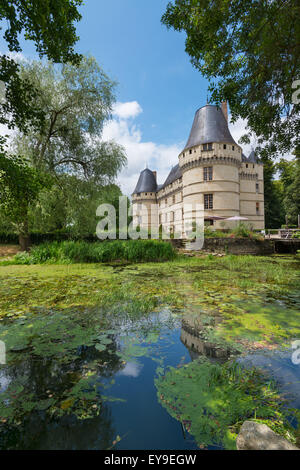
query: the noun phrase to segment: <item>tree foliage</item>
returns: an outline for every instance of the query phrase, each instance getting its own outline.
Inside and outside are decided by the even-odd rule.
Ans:
[[[293,160],[289,161],[282,159],[280,161],[277,165],[280,175],[280,180],[282,185],[283,199],[283,204],[286,216],[289,224],[298,224],[298,215],[300,215],[300,152],[296,152]]]
[[[23,0],[1,0],[0,9],[0,17],[3,33],[3,38],[6,42],[10,53],[17,53],[21,52],[20,36],[33,41],[40,57],[45,57],[57,63],[64,62],[78,63],[81,56],[74,51],[74,45],[78,39],[74,24],[80,20],[81,16],[77,9],[82,4],[82,0],[35,0],[31,1]],[[0,55],[0,79],[5,85],[5,98],[0,105],[0,123],[13,127],[17,126],[25,131],[28,124],[39,126],[43,124],[43,117],[35,102],[37,91],[33,86],[30,80],[23,81],[19,75],[19,66],[12,56],[6,55]],[[1,145],[5,141],[2,136]]]
[[[283,203],[283,194],[281,181],[275,180],[277,169],[276,165],[270,157],[265,156],[261,159],[264,165],[264,197],[265,219],[265,227],[268,229],[276,229],[281,227],[285,222],[285,213]]]
[[[19,233],[27,237],[28,229],[28,212],[30,204],[36,201],[41,190],[45,187],[50,185],[50,178],[38,172],[33,168],[29,166],[27,162],[22,157],[8,157],[2,153],[0,155],[0,209],[18,229]]]
[[[78,238],[94,235],[98,221],[96,214],[97,207],[103,203],[108,203],[115,206],[118,199],[121,194],[119,187],[113,184],[106,186],[91,185],[87,182],[70,175],[64,175],[59,178],[58,184],[53,184],[50,190],[47,188],[40,193],[38,200],[31,208],[29,214],[29,220],[32,230],[37,232],[46,233],[59,231],[68,232],[72,236]]]
[[[254,0],[214,0],[175,0],[168,5],[162,21],[167,27],[186,32],[186,52],[190,55],[192,63],[202,74],[210,80],[210,89],[213,101],[219,102],[223,100],[229,100],[233,121],[240,117],[247,119],[250,131],[258,136],[258,143],[265,148],[265,153],[270,155],[281,154],[300,145],[300,99],[297,104],[292,98],[296,91],[292,87],[294,81],[300,78],[300,21],[300,3],[296,0]]]
[[[83,180],[96,184],[109,184],[127,161],[123,149],[113,142],[103,142],[101,137],[104,123],[110,116],[114,97],[113,93],[115,85],[101,69],[94,58],[86,57],[77,65],[67,64],[58,69],[51,63],[32,62],[22,65],[21,72],[22,82],[31,79],[38,91],[37,106],[44,111],[45,119],[43,133],[33,128],[26,134],[19,132],[14,141],[16,153],[25,155],[35,168],[58,175],[67,174],[72,174]]]

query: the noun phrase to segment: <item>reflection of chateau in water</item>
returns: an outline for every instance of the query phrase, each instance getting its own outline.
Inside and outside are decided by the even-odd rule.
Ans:
[[[199,317],[192,315],[185,315],[182,321],[181,335],[180,338],[182,342],[188,349],[192,360],[196,359],[200,355],[212,358],[220,359],[224,358],[228,358],[229,354],[230,354],[229,350],[219,347],[212,343],[201,338],[201,334],[203,334],[203,325],[199,321]]]

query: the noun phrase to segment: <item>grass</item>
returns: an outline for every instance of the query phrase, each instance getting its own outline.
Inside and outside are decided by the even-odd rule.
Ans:
[[[153,240],[136,240],[122,241],[116,240],[114,241],[108,241],[100,243],[91,243],[80,241],[70,241],[45,243],[31,248],[30,253],[23,252],[16,254],[11,261],[2,262],[2,264],[19,264],[24,265],[49,263],[47,264],[61,263],[65,264],[76,263],[92,263],[122,261],[129,262],[135,262],[164,261],[174,259],[177,254],[170,243]]]

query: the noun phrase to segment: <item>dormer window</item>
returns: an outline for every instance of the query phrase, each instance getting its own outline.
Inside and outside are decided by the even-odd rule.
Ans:
[[[213,149],[212,144],[213,143],[209,143],[207,144],[203,144],[203,151],[211,151]]]

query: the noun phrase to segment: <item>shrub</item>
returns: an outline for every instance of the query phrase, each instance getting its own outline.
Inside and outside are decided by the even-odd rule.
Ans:
[[[16,264],[33,264],[56,263],[90,263],[120,261],[138,262],[163,261],[171,260],[176,256],[176,252],[170,243],[156,240],[131,240],[125,241],[116,240],[91,243],[80,241],[72,241],[45,243],[31,248],[30,253],[21,253],[16,255],[12,261]]]

